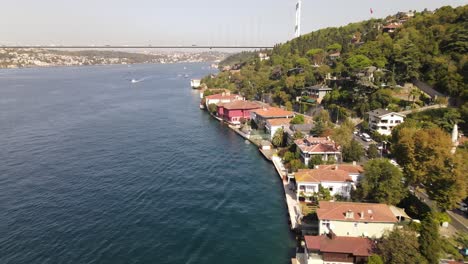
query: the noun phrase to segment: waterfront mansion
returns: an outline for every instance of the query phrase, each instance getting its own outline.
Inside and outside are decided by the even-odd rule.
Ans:
[[[335,161],[341,161],[341,150],[340,146],[336,144],[333,140],[331,140],[327,137],[319,137],[307,136],[307,137],[300,139],[295,140],[294,142],[297,146],[300,153],[301,160],[307,165],[308,165],[310,159],[314,156],[320,156],[323,161],[329,161],[331,158]]]
[[[364,170],[362,166],[347,164],[343,164],[341,165],[322,165],[318,166],[314,169],[301,169],[293,175],[296,182],[297,196],[297,200],[304,199],[312,197],[319,192],[319,186],[328,190],[332,196],[338,195],[349,200],[351,190],[355,188],[355,185],[362,175]]]
[[[392,206],[384,204],[368,203],[338,202],[320,201],[316,211],[319,222],[319,235],[326,234],[332,232],[338,236],[365,237],[380,238],[387,231],[391,231],[399,222],[410,219],[402,209]]]

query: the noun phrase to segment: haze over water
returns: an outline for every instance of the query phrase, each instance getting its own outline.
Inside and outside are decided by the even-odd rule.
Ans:
[[[239,136],[198,109],[199,95],[189,87],[189,80],[177,75],[188,73],[193,77],[200,77],[209,73],[205,64],[176,64],[168,65],[100,66],[72,68],[43,68],[0,71],[0,263],[288,263],[294,242],[289,233],[284,199],[278,177],[272,165],[264,160],[253,145],[247,145]],[[144,80],[135,84],[129,83],[132,78]]]

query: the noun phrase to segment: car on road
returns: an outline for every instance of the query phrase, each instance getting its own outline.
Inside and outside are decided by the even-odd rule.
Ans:
[[[362,134],[361,138],[365,141],[368,142],[372,141],[372,138],[366,133],[362,133]]]

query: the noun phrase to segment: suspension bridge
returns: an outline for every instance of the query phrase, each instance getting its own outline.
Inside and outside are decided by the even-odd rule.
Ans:
[[[189,45],[153,45],[148,45],[0,45],[0,48],[23,49],[31,49],[35,48],[40,49],[270,49],[274,46],[268,46],[264,45],[260,46],[254,45],[195,45],[197,44]],[[302,0],[297,0],[295,8],[295,18],[294,37],[301,37],[301,18]]]

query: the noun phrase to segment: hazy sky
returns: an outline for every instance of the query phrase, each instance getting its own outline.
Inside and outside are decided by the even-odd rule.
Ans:
[[[79,45],[105,44],[128,45],[132,44],[177,45],[270,45],[293,38],[296,0],[122,0],[0,0],[0,44],[7,45],[21,44],[26,45],[46,44]],[[458,6],[468,4],[468,0],[329,0],[323,1],[303,0],[302,21],[302,34],[328,26],[337,26],[370,18],[370,7],[374,10],[373,16],[377,18],[393,14],[399,11],[433,9],[446,5]]]

